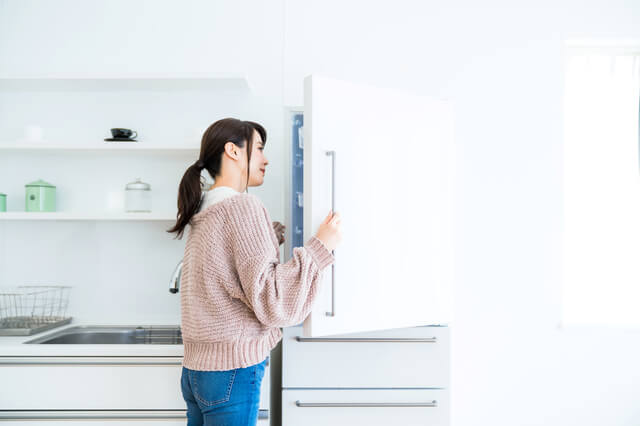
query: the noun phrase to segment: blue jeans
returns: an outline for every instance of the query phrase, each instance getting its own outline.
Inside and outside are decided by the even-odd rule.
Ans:
[[[256,426],[258,417],[261,384],[264,376],[268,356],[263,362],[247,367],[221,371],[206,371],[192,370],[182,366],[181,387],[182,393],[187,405],[188,426]]]

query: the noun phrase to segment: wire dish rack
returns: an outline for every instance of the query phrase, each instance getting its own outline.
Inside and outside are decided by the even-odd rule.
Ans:
[[[29,335],[47,330],[70,323],[72,318],[66,316],[71,286],[55,285],[24,285],[11,287],[0,287],[0,336],[14,336]]]

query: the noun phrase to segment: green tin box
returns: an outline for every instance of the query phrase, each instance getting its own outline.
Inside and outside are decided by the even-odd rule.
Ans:
[[[51,184],[39,179],[40,180],[29,183],[25,185],[25,212],[51,212],[56,211],[56,187]]]

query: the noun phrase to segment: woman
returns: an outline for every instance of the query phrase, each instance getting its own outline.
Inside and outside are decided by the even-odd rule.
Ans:
[[[313,236],[301,247],[294,248],[291,259],[283,264],[279,264],[279,246],[283,241],[284,226],[271,220],[259,198],[246,192],[248,187],[262,185],[268,162],[263,152],[267,134],[259,123],[227,118],[215,122],[204,133],[201,144],[199,160],[187,169],[179,185],[177,224],[167,232],[175,232],[180,239],[187,225],[191,225],[185,248],[180,286],[182,331],[184,349],[181,388],[187,407],[188,425],[255,425],[257,421],[261,384],[270,350],[283,338],[280,328],[301,323],[309,313],[316,297],[323,270],[334,261],[332,251],[341,239],[339,214],[330,212]],[[201,169],[206,169],[214,179],[214,184],[202,196]]]

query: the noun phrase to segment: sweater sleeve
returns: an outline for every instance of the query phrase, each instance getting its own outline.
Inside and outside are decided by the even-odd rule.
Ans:
[[[231,244],[235,265],[244,295],[243,302],[251,308],[260,322],[268,327],[284,327],[299,324],[309,315],[318,292],[318,287],[321,281],[323,269],[334,262],[333,255],[316,236],[310,238],[303,247],[293,248],[292,258],[287,263],[280,263],[278,255],[278,242],[269,214],[257,197],[249,194],[231,207],[233,211],[229,217]]]

